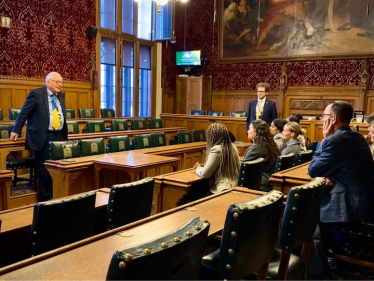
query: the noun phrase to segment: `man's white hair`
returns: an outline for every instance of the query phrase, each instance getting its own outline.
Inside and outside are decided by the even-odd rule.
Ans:
[[[46,82],[52,78],[52,76],[56,75],[56,74],[60,76],[62,76],[57,72],[50,72],[46,77],[45,82],[46,80]]]

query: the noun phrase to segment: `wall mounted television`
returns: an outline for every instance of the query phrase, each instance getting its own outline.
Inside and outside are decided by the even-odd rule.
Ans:
[[[185,66],[187,67],[192,66],[200,66],[201,64],[201,51],[199,50],[195,50],[191,51],[177,51],[176,54],[176,65],[179,66]]]

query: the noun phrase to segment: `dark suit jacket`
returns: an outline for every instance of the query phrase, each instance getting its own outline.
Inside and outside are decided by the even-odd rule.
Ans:
[[[259,158],[263,158],[265,159],[265,163],[264,163],[262,176],[260,189],[263,191],[270,191],[272,188],[269,179],[273,173],[274,171],[275,166],[275,162],[271,163],[269,158],[269,154],[267,149],[263,146],[257,143],[253,143],[246,151],[244,156],[242,160],[242,162],[251,161],[255,160]]]
[[[50,117],[47,87],[31,90],[16,120],[13,130],[14,133],[20,134],[23,127],[27,119],[26,140],[26,148],[37,151],[42,151],[46,140],[50,121]],[[64,136],[64,139],[67,139],[67,130],[65,106],[65,93],[61,92],[57,96],[61,105],[64,117],[64,122],[62,132]]]
[[[273,120],[277,118],[277,112],[276,103],[267,98],[266,97],[266,101],[264,105],[262,114],[259,119],[261,119],[270,125]],[[256,108],[258,99],[255,99],[249,103],[248,109],[247,120],[247,131],[249,128],[249,126],[252,121],[256,120]]]
[[[311,177],[328,177],[333,183],[335,187],[326,187],[321,206],[320,217],[322,222],[374,222],[373,196],[374,188],[374,166],[369,147],[364,138],[360,133],[351,130],[347,125],[338,130],[332,135],[326,138],[320,148],[315,154],[309,167],[309,173]]]

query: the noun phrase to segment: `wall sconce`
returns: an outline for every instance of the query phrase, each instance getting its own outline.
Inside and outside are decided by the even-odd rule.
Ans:
[[[1,17],[1,27],[8,28],[10,28],[11,22],[11,21],[10,17],[2,16]]]

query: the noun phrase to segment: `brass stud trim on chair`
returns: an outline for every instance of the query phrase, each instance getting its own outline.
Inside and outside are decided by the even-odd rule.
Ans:
[[[296,212],[297,211],[297,207],[293,207],[292,210]]]
[[[160,244],[161,248],[168,248],[168,244],[164,242]]]
[[[294,224],[296,223],[292,220],[291,219],[290,224]]]
[[[194,229],[198,231],[202,230],[201,229],[201,227],[199,226],[195,226]]]
[[[298,199],[300,196],[297,192],[295,195],[295,199],[296,197]]]
[[[233,249],[229,249],[228,252],[230,255],[234,255],[234,250]]]
[[[150,254],[151,254],[151,250],[149,249],[144,249],[143,253],[147,255]]]
[[[190,237],[191,235],[192,237],[192,232],[188,231],[185,233],[185,235]]]
[[[205,223],[209,223],[210,222],[206,219],[203,219],[204,224]]]
[[[234,231],[232,231],[231,234],[232,237],[236,237],[237,235],[238,234]]]
[[[231,269],[231,265],[229,264],[226,265],[226,270],[230,271]]]
[[[124,268],[125,270],[127,266],[125,262],[124,261],[120,261],[119,264],[119,268],[123,270]]]
[[[37,233],[36,230],[35,232],[34,230],[33,235],[35,235],[36,237]]]
[[[133,256],[130,254],[125,254],[124,257],[126,260],[132,260]]]
[[[235,212],[233,215],[234,218],[237,219],[239,218],[239,213]]]
[[[178,237],[176,237],[172,240],[177,243],[181,242],[181,239]]]

